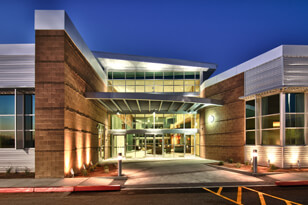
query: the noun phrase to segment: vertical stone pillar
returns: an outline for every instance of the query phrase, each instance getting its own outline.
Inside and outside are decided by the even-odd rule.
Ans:
[[[64,98],[64,38],[65,31],[61,30],[36,30],[36,38],[35,51],[36,55],[35,60],[35,91],[36,99],[35,104],[36,114],[35,153],[35,178],[56,177],[64,177],[64,107],[65,103]]]

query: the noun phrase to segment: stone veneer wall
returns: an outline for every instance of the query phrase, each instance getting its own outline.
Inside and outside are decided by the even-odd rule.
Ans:
[[[242,73],[233,77],[208,87],[201,91],[201,97],[222,100],[224,104],[223,106],[207,107],[200,112],[200,157],[219,160],[226,160],[231,158],[236,162],[244,162],[244,149],[245,141],[244,136],[245,126],[245,104],[244,100],[240,100],[239,97],[244,96],[244,74]],[[207,120],[209,115],[214,115],[214,122],[210,124]]]
[[[36,30],[36,36],[35,79],[36,111],[35,156],[35,164],[36,178],[51,177],[63,177],[69,172],[72,167],[77,173],[83,164],[88,164],[91,160],[94,164],[98,159],[98,136],[97,123],[105,124],[108,128],[108,120],[106,111],[101,104],[93,100],[87,100],[84,96],[84,92],[102,92],[106,91],[106,86],[98,76],[64,30]]]

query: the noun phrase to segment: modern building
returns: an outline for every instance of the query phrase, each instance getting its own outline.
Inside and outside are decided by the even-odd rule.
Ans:
[[[90,51],[66,13],[61,10],[36,10],[35,15],[35,44],[12,44],[0,45],[0,167],[4,170],[11,166],[18,169],[29,168],[35,172],[37,178],[48,177],[65,177],[70,175],[70,170],[80,171],[84,165],[116,157],[121,152],[125,158],[189,158],[198,157],[221,160],[232,159],[239,162],[250,161],[253,148],[259,152],[259,162],[264,165],[270,163],[284,168],[297,165],[308,166],[307,100],[308,76],[308,46],[280,46],[214,77],[209,78],[216,68],[216,64],[173,59],[157,58]]]

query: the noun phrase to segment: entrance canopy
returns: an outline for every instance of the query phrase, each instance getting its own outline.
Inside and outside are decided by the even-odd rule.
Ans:
[[[94,99],[99,101],[110,113],[133,114],[146,114],[155,112],[156,113],[190,113],[195,112],[207,106],[218,106],[222,105],[222,102],[218,100],[203,98],[183,96],[184,95],[176,95],[173,93],[154,94],[146,93],[121,93],[99,92],[89,92],[85,94],[87,99]]]

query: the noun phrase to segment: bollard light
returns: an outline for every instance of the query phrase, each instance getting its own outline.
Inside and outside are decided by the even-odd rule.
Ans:
[[[70,172],[73,179],[74,177],[74,171],[72,167],[70,170]]]
[[[119,153],[118,156],[118,176],[122,176],[122,153]]]
[[[299,170],[300,168],[300,160],[297,160],[297,164]]]
[[[254,149],[252,154],[253,158],[253,173],[256,174],[257,172],[257,158],[258,156],[257,149]]]
[[[269,158],[267,164],[268,162],[268,169],[270,166],[270,160]]]

